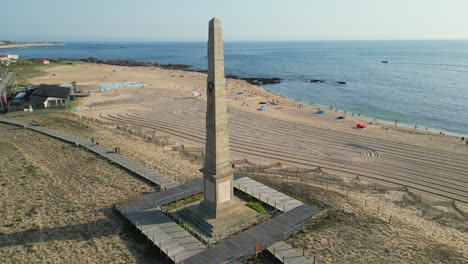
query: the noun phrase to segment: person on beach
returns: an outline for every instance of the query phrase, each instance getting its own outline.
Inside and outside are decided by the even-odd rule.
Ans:
[[[463,143],[465,138],[463,136],[461,139],[462,143]]]

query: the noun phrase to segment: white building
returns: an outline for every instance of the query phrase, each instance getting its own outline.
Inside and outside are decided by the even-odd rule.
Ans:
[[[7,57],[8,58],[12,60],[14,62],[18,60],[19,60],[19,55],[12,54],[8,54]]]

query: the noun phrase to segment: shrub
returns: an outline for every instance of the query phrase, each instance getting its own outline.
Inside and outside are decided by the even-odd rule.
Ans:
[[[264,208],[260,203],[256,202],[249,202],[248,201],[247,206],[251,208],[259,213],[263,214],[265,213],[265,209]]]

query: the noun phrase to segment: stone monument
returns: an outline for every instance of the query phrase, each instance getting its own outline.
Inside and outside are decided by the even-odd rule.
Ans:
[[[205,160],[204,168],[201,170],[204,175],[204,200],[200,205],[206,213],[215,218],[220,213],[228,207],[233,196],[233,170],[231,166],[229,142],[229,119],[227,110],[226,95],[226,82],[224,74],[224,53],[221,26],[221,21],[214,17],[209,23],[208,58],[207,99]]]
[[[229,119],[226,100],[226,82],[224,74],[224,54],[220,20],[213,18],[209,23],[208,58],[207,98],[206,129],[205,164],[201,170],[204,175],[203,181],[204,187],[204,199],[199,203],[188,205],[174,212],[180,218],[194,229],[207,237],[215,236],[247,222],[258,214],[255,211],[246,206],[244,202],[233,195],[233,170],[231,165],[229,141]]]

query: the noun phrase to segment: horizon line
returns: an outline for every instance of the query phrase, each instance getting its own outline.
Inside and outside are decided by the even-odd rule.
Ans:
[[[393,39],[328,39],[306,40],[276,40],[272,39],[268,40],[224,40],[224,42],[309,42],[332,41],[433,41],[456,40],[468,40],[468,38],[446,38],[442,39],[432,38],[423,38],[419,39],[403,38],[397,38]],[[101,40],[97,39],[81,40],[65,40],[10,40],[8,41],[31,42],[205,42],[208,40]]]

